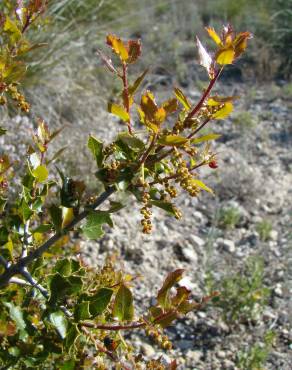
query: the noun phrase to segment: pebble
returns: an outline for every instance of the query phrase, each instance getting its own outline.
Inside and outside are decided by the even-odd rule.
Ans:
[[[220,239],[217,239],[218,246],[223,248],[226,251],[230,253],[234,253],[236,249],[235,247],[235,243],[231,240],[219,238]]]
[[[141,352],[146,356],[150,358],[152,358],[155,354],[156,353],[153,347],[150,345],[146,343],[143,343],[141,347]]]

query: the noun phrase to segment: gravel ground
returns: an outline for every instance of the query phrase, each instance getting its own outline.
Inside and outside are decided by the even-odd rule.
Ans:
[[[263,342],[263,334],[271,328],[277,335],[265,366],[269,370],[290,370],[292,361],[291,308],[289,313],[289,298],[291,294],[292,200],[292,142],[291,99],[283,98],[280,87],[273,96],[265,97],[270,85],[256,87],[246,84],[229,87],[235,93],[247,97],[237,104],[237,112],[250,112],[249,117],[234,113],[235,125],[229,120],[214,123],[214,131],[222,133],[222,137],[214,144],[219,156],[219,166],[217,170],[204,170],[201,174],[204,181],[215,190],[216,197],[202,193],[198,199],[191,199],[183,195],[177,201],[185,217],[179,222],[159,211],[155,211],[153,235],[146,236],[139,232],[140,213],[133,211],[134,203],[114,216],[115,228],[109,229],[104,238],[96,242],[81,241],[84,260],[94,265],[101,265],[107,254],[117,253],[125,270],[133,274],[140,274],[144,277],[136,285],[137,307],[147,307],[168,272],[178,268],[186,269],[182,284],[191,289],[195,299],[206,294],[206,278],[210,270],[218,281],[233,271],[240,271],[248,256],[262,256],[265,265],[264,284],[271,289],[271,297],[258,321],[239,323],[236,327],[223,320],[219,310],[213,307],[197,313],[191,313],[167,331],[174,344],[174,350],[166,353],[160,352],[166,362],[175,356],[181,369],[215,370],[224,369],[237,369],[236,360],[239,351],[245,351],[255,344]],[[8,150],[14,159],[20,160],[24,158],[28,130],[33,128],[28,119],[17,117],[4,123],[11,132],[7,137],[0,137],[1,150]],[[92,124],[75,123],[74,130],[67,129],[54,146],[69,145],[69,150],[77,143],[82,147],[89,132],[107,140],[112,138],[114,121],[109,122],[107,117],[107,124],[94,128]],[[81,149],[77,157],[75,151],[66,162],[72,174],[93,173],[94,169],[88,165],[88,154]],[[241,216],[234,228],[226,229],[220,227],[220,208],[233,207]],[[138,347],[149,358],[158,357],[159,351],[151,341],[144,342],[138,332],[133,337]],[[266,241],[261,240],[257,227],[265,219],[272,228]],[[21,146],[15,147],[15,131]],[[102,123],[105,115],[101,112],[99,118]],[[196,97],[197,91],[190,91],[191,96]]]

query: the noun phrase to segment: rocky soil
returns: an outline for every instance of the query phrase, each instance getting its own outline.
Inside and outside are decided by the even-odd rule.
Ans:
[[[206,277],[211,273],[218,282],[225,277],[240,270],[249,256],[258,256],[264,260],[264,285],[271,289],[271,296],[258,320],[239,323],[235,326],[223,320],[220,310],[211,306],[200,312],[190,314],[167,332],[173,342],[174,350],[166,353],[157,349],[151,341],[145,342],[142,335],[132,334],[142,352],[150,358],[161,355],[166,363],[173,357],[177,359],[180,369],[215,370],[223,369],[232,370],[238,368],[237,358],[239,351],[245,352],[254,345],[263,343],[263,335],[268,329],[276,332],[276,340],[270,352],[265,368],[269,370],[290,370],[292,361],[291,306],[289,312],[289,299],[291,295],[292,231],[292,139],[291,100],[283,95],[280,87],[270,86],[256,86],[240,83],[236,88],[227,85],[228,94],[238,94],[246,97],[237,103],[236,112],[230,120],[212,123],[212,130],[223,135],[214,145],[219,158],[219,168],[215,170],[204,170],[200,174],[206,183],[215,190],[216,197],[203,192],[198,199],[191,199],[183,194],[177,201],[185,217],[179,222],[169,217],[161,211],[155,211],[153,235],[146,236],[139,232],[140,215],[134,203],[114,216],[115,228],[109,229],[103,239],[92,243],[81,241],[82,253],[85,260],[94,265],[101,265],[107,255],[116,253],[125,271],[143,276],[136,284],[137,307],[148,307],[168,272],[178,268],[185,268],[185,276],[181,284],[192,290],[194,298],[198,299],[206,293]],[[28,129],[32,129],[31,123],[26,119],[18,117],[5,123],[10,132],[7,137],[0,137],[1,151],[7,148],[15,159],[24,160]],[[68,129],[55,145],[60,148],[64,143],[72,147],[86,141],[86,134],[90,132],[109,141],[113,134],[115,121],[98,126],[76,124],[73,130]],[[74,176],[81,170],[92,174],[94,169],[87,165],[89,156],[85,151],[80,150],[79,156],[73,150],[66,163]],[[239,215],[234,227],[227,227],[222,220],[222,209],[234,209]],[[265,224],[272,225],[264,241],[259,226]],[[19,147],[15,146],[15,132],[19,133],[16,141],[24,143]],[[198,91],[189,91],[194,100],[198,95]],[[90,182],[92,189],[97,184]],[[104,116],[101,112],[101,123]]]

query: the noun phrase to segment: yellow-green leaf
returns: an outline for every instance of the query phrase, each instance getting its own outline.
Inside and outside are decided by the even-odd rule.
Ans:
[[[215,113],[214,113],[212,117],[215,119],[224,119],[229,116],[229,115],[233,110],[233,104],[230,102],[228,102],[224,104],[224,106]]]
[[[74,218],[74,212],[73,208],[62,207],[62,228],[66,227]]]
[[[36,179],[39,182],[43,182],[47,180],[49,174],[47,168],[43,165],[39,165],[39,166],[35,168],[32,172],[32,174]]]
[[[168,135],[162,137],[158,140],[158,144],[168,146],[178,146],[183,145],[188,142],[189,139],[178,135]]]
[[[177,98],[187,111],[191,109],[191,105],[187,98],[184,94],[180,89],[176,87],[174,90],[175,95]]]
[[[118,55],[119,55],[120,59],[125,62],[129,58],[129,54],[125,44],[124,44],[122,40],[114,35],[108,35],[107,38],[107,44],[112,47],[113,51]]]
[[[108,111],[113,114],[117,116],[121,119],[126,122],[129,122],[130,118],[129,113],[122,107],[116,104],[110,103],[108,105]]]
[[[133,296],[129,288],[123,284],[122,283],[116,295],[113,307],[113,316],[118,318],[121,321],[128,321],[132,320],[134,315]]]
[[[216,55],[216,60],[218,64],[223,65],[232,64],[235,58],[235,52],[233,48],[229,48],[225,49],[220,49]]]
[[[208,134],[197,138],[192,139],[191,142],[192,144],[196,144],[207,141],[214,140],[218,139],[221,135],[220,134],[210,133],[212,134]]]
[[[200,180],[196,179],[192,179],[193,184],[197,185],[200,188],[212,194],[214,194],[213,190],[206,185]]]
[[[214,28],[210,27],[206,27],[206,31],[207,31],[209,35],[217,45],[221,45],[222,43],[222,42],[216,31],[215,32]]]

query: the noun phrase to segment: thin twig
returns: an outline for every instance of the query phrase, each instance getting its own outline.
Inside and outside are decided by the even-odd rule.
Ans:
[[[81,323],[82,325],[83,326],[96,329],[113,331],[126,330],[131,330],[144,327],[146,326],[146,323],[145,322],[135,323],[127,325],[107,325],[97,324],[90,322],[85,321]]]
[[[127,112],[129,116],[129,119],[127,123],[128,127],[128,130],[131,135],[133,134],[132,129],[131,121],[130,116],[130,106],[129,89],[128,82],[127,69],[127,65],[124,61],[123,63],[123,75],[121,76],[122,78],[124,88],[123,93],[125,107]]]
[[[95,202],[77,216],[63,229],[59,232],[56,233],[49,239],[39,247],[33,251],[32,251],[25,257],[19,259],[17,263],[10,265],[6,270],[0,277],[0,287],[6,286],[14,275],[21,274],[24,267],[43,255],[43,254],[60,239],[75,227],[79,223],[85,218],[87,217],[91,210],[95,209],[108,199],[116,190],[115,187],[112,186],[102,193]]]

